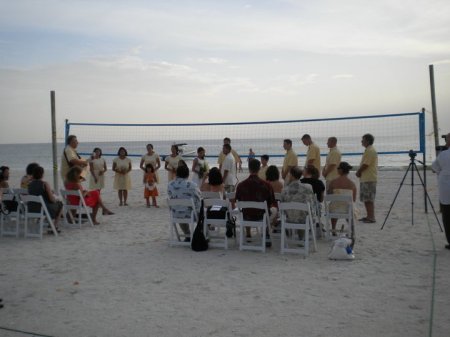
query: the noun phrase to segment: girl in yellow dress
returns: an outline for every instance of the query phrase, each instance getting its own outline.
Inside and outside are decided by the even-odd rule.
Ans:
[[[124,147],[120,147],[118,151],[118,156],[113,161],[113,165],[112,169],[115,173],[114,182],[113,188],[118,190],[118,195],[120,203],[119,206],[128,206],[127,202],[128,192],[131,188],[131,179],[128,173],[132,170],[132,165],[131,161],[127,156],[127,151]]]
[[[150,197],[152,197],[152,205],[157,208],[160,208],[157,204],[156,197],[159,195],[157,187],[157,181],[156,177],[155,170],[152,164],[147,164],[145,168],[146,169],[145,174],[144,180],[145,182],[144,197],[146,200],[147,207],[150,207]]]
[[[171,148],[171,155],[167,156],[165,159],[165,168],[168,172],[168,183],[176,178],[176,172],[178,165],[179,161],[183,159],[181,157],[179,154],[179,150],[177,145],[172,145]]]
[[[99,190],[103,189],[105,185],[104,182],[104,174],[107,170],[106,162],[102,156],[102,150],[99,148],[95,148],[91,157],[89,161],[90,174],[89,183],[89,190]]]

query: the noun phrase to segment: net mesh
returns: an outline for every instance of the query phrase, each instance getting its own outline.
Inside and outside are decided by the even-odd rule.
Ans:
[[[338,138],[338,147],[344,155],[344,159],[356,165],[360,159],[353,156],[361,155],[364,149],[361,145],[361,138],[364,133],[371,133],[375,138],[375,147],[380,156],[379,164],[384,166],[405,164],[405,154],[411,149],[417,152],[421,152],[420,113],[409,113],[405,114],[324,119],[243,123],[178,124],[105,124],[83,123],[67,123],[67,134],[76,134],[80,142],[79,149],[80,153],[89,154],[96,145],[102,148],[104,154],[112,156],[116,154],[118,149],[121,145],[127,149],[129,156],[139,157],[146,152],[145,148],[146,144],[151,143],[160,155],[170,154],[170,145],[177,143],[187,143],[183,146],[184,156],[195,156],[196,148],[200,146],[206,149],[207,157],[216,157],[220,152],[224,137],[231,137],[231,145],[241,156],[245,160],[251,148],[258,158],[262,154],[270,155],[272,164],[281,164],[284,156],[283,139],[291,139],[293,143],[293,150],[303,157],[307,149],[300,141],[301,135],[308,133],[320,148],[322,155],[326,155],[328,151],[326,143],[329,136],[333,136]]]

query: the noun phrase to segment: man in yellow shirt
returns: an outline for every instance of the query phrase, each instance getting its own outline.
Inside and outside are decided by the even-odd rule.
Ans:
[[[285,179],[291,168],[298,166],[298,159],[297,154],[293,151],[292,147],[292,143],[291,139],[284,139],[283,143],[283,147],[286,152],[283,163],[282,172],[282,178]]]
[[[320,158],[320,149],[312,140],[311,136],[308,134],[304,134],[301,139],[304,145],[308,147],[308,151],[307,149],[305,168],[306,167],[310,165],[314,166],[320,172],[321,165]]]
[[[67,139],[67,145],[62,154],[61,159],[61,175],[63,182],[65,182],[67,173],[71,167],[76,165],[81,167],[85,170],[82,170],[87,173],[86,169],[88,164],[87,160],[80,157],[77,152],[76,149],[78,145],[77,137],[74,135],[69,135]],[[82,177],[85,178],[85,174],[83,174]]]
[[[364,202],[367,214],[367,216],[359,220],[366,223],[372,223],[376,222],[375,217],[375,205],[374,205],[376,194],[377,176],[378,156],[376,151],[373,146],[374,138],[370,133],[363,135],[361,143],[366,148],[361,160],[360,167],[356,173],[356,176],[360,178],[360,201]]]
[[[339,175],[337,171],[337,168],[341,161],[341,153],[337,147],[337,137],[329,137],[327,143],[328,148],[330,149],[326,159],[326,163],[323,169],[322,174],[326,180],[326,184],[327,190],[331,181],[337,178]]]
[[[236,166],[236,172],[241,172],[242,170],[242,161],[240,157],[237,152],[233,149],[231,149],[231,152],[235,160]],[[222,150],[218,156],[219,171],[220,170],[221,170],[223,162],[226,156],[223,152]],[[227,144],[231,145],[231,141],[230,138],[226,137],[223,140],[223,145]]]

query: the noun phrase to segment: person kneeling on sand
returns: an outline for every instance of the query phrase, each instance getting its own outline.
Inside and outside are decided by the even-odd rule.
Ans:
[[[80,182],[81,178],[82,168],[77,166],[73,166],[68,172],[66,178],[65,188],[68,190],[80,190],[84,198],[85,202],[87,206],[92,208],[92,219],[94,224],[98,225],[99,223],[96,218],[99,206],[103,211],[103,215],[110,215],[114,214],[104,205],[100,195],[100,192],[97,190],[88,191],[84,190]],[[69,204],[74,205],[79,205],[79,197],[70,195],[67,197]]]

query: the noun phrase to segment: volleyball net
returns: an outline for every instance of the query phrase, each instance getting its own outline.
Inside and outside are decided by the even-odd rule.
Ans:
[[[411,150],[425,155],[425,112],[412,112],[399,114],[296,120],[248,122],[203,123],[163,124],[121,124],[99,123],[74,123],[66,120],[65,136],[72,134],[76,135],[80,142],[78,149],[81,155],[90,155],[94,147],[101,147],[105,156],[116,156],[119,147],[125,147],[130,157],[139,157],[146,152],[146,144],[151,143],[157,153],[162,156],[170,154],[171,144],[183,144],[184,155],[188,158],[196,156],[196,149],[201,146],[205,148],[208,158],[216,158],[222,149],[223,138],[227,137],[231,139],[232,148],[238,152],[244,162],[247,158],[251,147],[257,158],[264,154],[270,155],[270,164],[281,164],[285,153],[283,146],[283,139],[292,139],[294,152],[304,157],[307,149],[300,140],[303,134],[309,134],[321,150],[321,155],[326,156],[328,152],[327,139],[332,136],[338,138],[338,147],[342,153],[344,160],[357,164],[364,150],[361,144],[362,134],[371,133],[375,138],[374,146],[379,154],[379,166],[407,165],[409,161],[406,155]],[[300,158],[300,164],[304,165]]]

